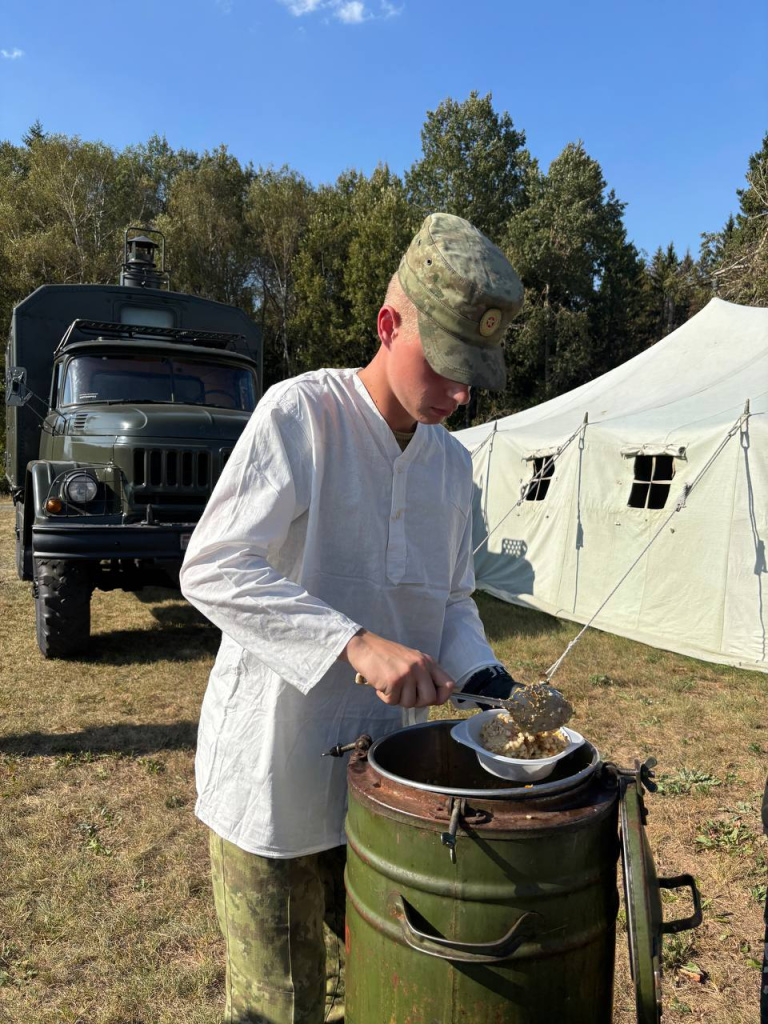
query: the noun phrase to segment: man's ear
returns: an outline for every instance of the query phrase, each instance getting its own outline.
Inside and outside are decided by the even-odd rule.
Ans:
[[[377,324],[379,338],[382,344],[388,348],[391,346],[394,335],[400,324],[400,315],[392,305],[386,304],[379,309]]]

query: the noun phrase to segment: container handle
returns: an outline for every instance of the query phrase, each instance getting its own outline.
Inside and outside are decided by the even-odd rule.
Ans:
[[[689,874],[680,874],[682,875],[666,878],[657,878],[659,888],[672,889],[686,887],[690,889],[694,907],[694,913],[689,917],[669,922],[662,922],[661,927],[662,934],[672,934],[697,927],[702,923],[702,910],[700,894],[693,876]]]
[[[449,961],[467,963],[497,963],[510,959],[520,946],[534,937],[533,918],[540,916],[531,912],[524,913],[501,939],[485,943],[467,943],[427,934],[416,927],[413,920],[415,910],[401,894],[392,894],[391,905],[395,915],[399,919],[404,939],[409,946],[417,951]]]

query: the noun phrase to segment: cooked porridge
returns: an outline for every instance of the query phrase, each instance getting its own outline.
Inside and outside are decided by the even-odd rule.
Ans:
[[[535,759],[553,756],[559,753],[568,746],[569,740],[561,730],[553,730],[534,734],[521,731],[517,724],[508,713],[502,712],[485,723],[481,730],[481,743],[490,752],[507,757],[522,759]]]

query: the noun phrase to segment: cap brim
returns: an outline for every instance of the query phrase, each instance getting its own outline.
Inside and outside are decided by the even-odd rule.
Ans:
[[[420,336],[425,357],[433,370],[448,379],[467,385],[501,391],[506,389],[507,373],[503,350],[500,346],[476,347],[460,340],[440,328],[429,317],[417,310]]]

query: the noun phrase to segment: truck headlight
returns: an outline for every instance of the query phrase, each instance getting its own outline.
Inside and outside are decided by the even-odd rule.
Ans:
[[[75,504],[84,504],[93,501],[97,494],[98,489],[96,481],[88,473],[82,472],[76,472],[67,477],[63,485],[63,492],[67,500]]]

